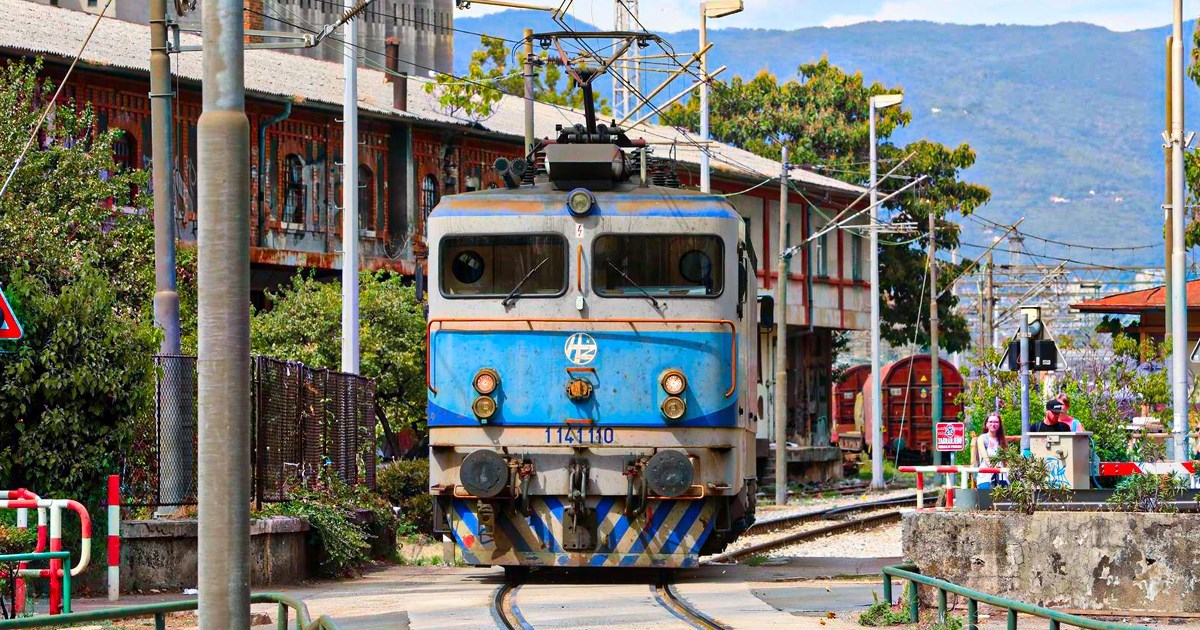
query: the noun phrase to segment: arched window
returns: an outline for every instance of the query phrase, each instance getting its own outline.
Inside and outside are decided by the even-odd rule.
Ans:
[[[424,217],[427,219],[429,215],[438,202],[437,179],[432,175],[426,175],[422,182],[421,189],[421,209]]]
[[[372,169],[364,165],[358,165],[358,198],[359,230],[372,230],[376,229],[375,220],[375,186]]]
[[[284,160],[284,179],[282,192],[284,196],[281,219],[288,222],[304,225],[307,212],[307,188],[304,178],[304,163],[298,154],[288,154]]]

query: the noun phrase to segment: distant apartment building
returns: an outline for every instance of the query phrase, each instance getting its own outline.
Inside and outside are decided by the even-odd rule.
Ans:
[[[453,20],[454,0],[375,0],[358,17],[358,45],[362,65],[380,70],[387,67],[385,41],[394,37],[398,71],[421,77],[453,72]],[[324,0],[245,0],[247,29],[300,33],[320,30],[322,26],[337,21],[345,10],[343,3]],[[149,17],[148,0],[113,0],[107,14],[119,20],[146,25]],[[282,51],[337,63],[342,59],[343,49],[340,31],[313,48],[295,48]],[[106,0],[27,0],[40,4],[97,14],[103,9]],[[178,20],[182,28],[196,30],[200,27],[199,5]],[[168,13],[177,15],[175,0],[168,0]]]

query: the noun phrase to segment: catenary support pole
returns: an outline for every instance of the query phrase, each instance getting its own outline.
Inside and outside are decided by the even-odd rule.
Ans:
[[[928,254],[930,293],[930,304],[929,325],[931,370],[930,374],[931,386],[931,434],[936,446],[936,425],[941,422],[942,412],[942,389],[939,353],[939,326],[937,273],[936,260],[936,220],[935,213],[931,211],[928,218],[929,224],[929,237]],[[942,462],[942,453],[934,448],[933,453],[933,463],[939,466]]]
[[[1019,366],[1021,425],[1021,438],[1020,442],[1022,454],[1028,458],[1030,452],[1030,440],[1029,436],[1030,422],[1029,364],[1030,350],[1029,323],[1026,315],[1023,311],[1020,315],[1019,350]]]
[[[871,98],[869,108],[869,154],[870,170],[869,193],[870,215],[869,227],[870,265],[870,306],[871,326],[870,333],[871,377],[872,389],[870,393],[871,406],[868,411],[871,428],[871,454],[872,467],[871,489],[883,489],[885,485],[883,470],[883,453],[884,449],[882,421],[882,410],[880,318],[879,258],[878,229],[877,180],[876,113],[875,100]]]
[[[777,264],[777,281],[775,294],[776,326],[774,399],[775,440],[776,444],[775,458],[775,505],[785,505],[787,501],[787,390],[787,325],[786,321],[787,275],[788,259],[782,254],[788,247],[787,239],[788,187],[788,147],[782,148],[778,232],[779,258]]]
[[[1174,447],[1174,461],[1186,461],[1190,454],[1188,442],[1188,362],[1189,344],[1187,328],[1186,269],[1184,237],[1186,215],[1184,157],[1184,61],[1182,24],[1183,20],[1183,0],[1173,0],[1172,56],[1172,112],[1170,142],[1172,150],[1171,241],[1171,283],[1170,287],[1172,348],[1171,368]]]
[[[708,142],[710,131],[709,78],[707,74],[707,16],[703,2],[701,2],[699,36],[699,45],[700,57],[699,61],[700,79],[700,139],[701,143],[700,168],[700,191],[706,193],[711,191],[710,182],[710,163]]]
[[[989,250],[987,257],[984,309],[984,315],[985,329],[984,342],[986,348],[995,348],[994,320],[995,311],[994,280],[994,266],[993,253]]]
[[[359,374],[359,294],[358,271],[359,264],[358,167],[357,53],[358,18],[353,18],[345,23],[343,51],[344,94],[343,102],[342,209],[342,332],[341,369],[344,373]],[[350,11],[357,6],[359,0],[344,0],[345,10]]]
[[[1165,305],[1164,322],[1171,322],[1172,305],[1171,296],[1172,276],[1171,272],[1173,237],[1173,225],[1171,209],[1173,189],[1172,182],[1172,166],[1173,152],[1169,142],[1163,145],[1165,185],[1163,210],[1164,214],[1165,250],[1164,267]],[[1170,138],[1173,106],[1173,90],[1172,71],[1173,37],[1169,35],[1166,39],[1165,103],[1164,132]],[[1164,339],[1170,339],[1172,331],[1170,325],[1164,325]]]
[[[179,306],[175,268],[175,241],[173,181],[172,92],[167,33],[167,0],[149,0],[150,66],[151,169],[154,213],[155,289],[153,300],[155,323],[163,332],[159,353],[170,356],[181,354]],[[159,452],[159,502],[165,504],[156,511],[160,516],[169,513],[186,500],[193,477],[194,457],[191,419],[191,394],[177,370],[177,363],[168,360],[162,365],[166,370],[156,397],[157,412],[168,421],[160,423],[161,445]]]
[[[198,291],[199,331],[198,376],[199,444],[199,527],[198,554],[199,622],[201,630],[221,630],[249,627],[250,599],[249,547],[250,467],[249,229],[250,223],[249,123],[245,113],[243,3],[239,0],[206,0],[203,4],[203,110],[198,122]]]
[[[524,31],[524,94],[525,98],[524,107],[524,129],[525,151],[526,155],[532,155],[535,140],[534,121],[534,47],[532,38],[533,30],[527,27]],[[536,168],[536,164],[531,164],[530,167]],[[536,156],[531,157],[536,160]]]

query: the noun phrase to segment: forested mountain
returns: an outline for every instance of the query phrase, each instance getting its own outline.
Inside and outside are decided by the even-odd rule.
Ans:
[[[1105,246],[1146,244],[1161,238],[1163,179],[1161,136],[1164,113],[1165,28],[1118,33],[1091,24],[1065,23],[1049,26],[967,26],[917,22],[888,22],[786,31],[759,29],[723,29],[709,31],[714,45],[709,68],[728,65],[724,78],[767,70],[781,77],[795,77],[797,64],[827,56],[832,63],[888,85],[903,87],[914,120],[895,139],[901,143],[924,137],[947,144],[970,143],[980,157],[966,178],[992,187],[993,199],[980,214],[1007,223],[1025,215],[1024,231],[1046,237]],[[547,17],[530,25],[530,13],[509,12],[475,18],[457,18],[456,28],[518,39],[523,28],[558,30]],[[1112,253],[1060,250],[1059,255],[1103,263],[1161,264],[1161,248]],[[455,42],[456,68],[463,69],[479,37],[457,32]],[[678,51],[694,50],[698,34],[694,30],[663,34]],[[981,225],[968,221],[964,242],[984,242]],[[1187,97],[1193,113],[1200,107],[1200,93],[1189,79]],[[1038,253],[1055,251],[1030,240],[1027,247]],[[599,87],[607,97],[610,87],[607,81]]]

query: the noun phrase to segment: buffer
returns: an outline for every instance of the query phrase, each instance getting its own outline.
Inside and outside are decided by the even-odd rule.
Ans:
[[[23,330],[3,292],[0,290],[0,340],[15,340],[20,339],[23,335]]]

